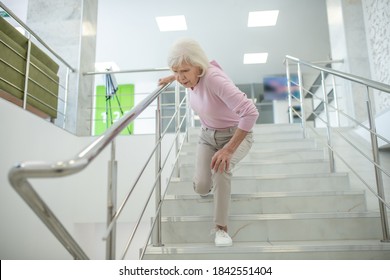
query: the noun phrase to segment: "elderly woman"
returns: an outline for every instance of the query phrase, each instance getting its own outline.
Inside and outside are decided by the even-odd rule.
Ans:
[[[215,61],[209,61],[205,53],[198,43],[191,39],[181,39],[172,46],[168,58],[168,64],[174,75],[163,78],[158,81],[160,85],[176,80],[189,90],[191,107],[199,116],[201,124],[201,130],[197,146],[196,163],[193,185],[195,192],[205,197],[213,190],[214,198],[215,246],[232,246],[232,240],[228,233],[227,227],[230,203],[232,170],[235,165],[248,154],[253,142],[252,129],[257,119],[259,114],[253,102],[241,91],[235,85]]]

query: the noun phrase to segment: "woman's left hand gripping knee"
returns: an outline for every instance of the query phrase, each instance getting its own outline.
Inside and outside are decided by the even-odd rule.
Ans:
[[[225,171],[228,171],[230,166],[230,161],[232,157],[232,152],[228,151],[228,149],[224,148],[222,148],[222,149],[216,152],[212,158],[210,168],[215,172],[219,172],[221,173]]]

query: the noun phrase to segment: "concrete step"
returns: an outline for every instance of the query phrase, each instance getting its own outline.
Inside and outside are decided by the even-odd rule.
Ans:
[[[163,247],[148,246],[144,259],[200,259],[204,260],[269,259],[390,259],[390,243],[381,242],[382,233],[379,213],[367,211],[364,192],[350,187],[348,173],[329,173],[328,153],[316,139],[304,139],[300,124],[273,125],[255,125],[254,130],[255,142],[248,156],[239,163],[233,172],[231,209],[228,224],[229,232],[234,242],[232,247],[214,247],[214,234],[209,234],[215,225],[213,219],[213,195],[203,198],[194,193],[192,186],[197,135],[200,129],[190,130],[190,142],[184,146],[179,159],[180,177],[172,179],[169,183],[162,210],[162,235]]]
[[[328,154],[322,149],[312,149],[302,148],[300,149],[285,150],[271,151],[260,151],[253,149],[250,152],[241,162],[248,162],[271,161],[281,161],[303,160],[326,159]],[[195,162],[195,151],[190,151],[188,152],[182,152],[179,158],[179,164],[186,164]]]
[[[255,134],[280,134],[294,132],[302,132],[302,129],[301,124],[256,124],[252,129]]]
[[[288,150],[305,148],[308,149],[313,149],[317,147],[316,141],[311,139],[293,139],[291,140],[268,141],[263,142],[255,141],[252,146],[252,150],[259,151],[273,151]],[[182,152],[196,152],[196,143],[187,142],[183,144]]]
[[[262,192],[283,192],[331,190],[339,191],[350,189],[348,173],[323,173],[315,172],[311,174],[283,174],[273,175],[267,174],[248,177],[249,176],[238,176],[234,175],[232,179],[232,194],[250,194]],[[167,194],[173,194],[177,195],[186,194],[194,194],[192,183],[192,179],[175,178],[169,182]]]
[[[355,191],[349,190],[347,191],[317,191],[295,192],[274,192],[251,194],[233,194],[231,201],[231,213],[238,214],[244,214],[307,213],[334,212],[361,212],[366,210],[365,196],[363,191]],[[169,216],[181,215],[182,216],[189,216],[196,215],[205,216],[213,214],[214,204],[213,195],[211,194],[205,198],[198,195],[169,195],[165,197],[162,209],[162,214]]]
[[[236,215],[230,215],[228,227],[230,235],[234,242],[265,242],[294,241],[338,240],[373,239],[381,240],[382,236],[381,225],[379,213],[375,212],[332,212],[330,213],[310,213],[276,214]],[[163,243],[208,243],[213,242],[214,235],[209,233],[215,227],[212,216],[164,216],[162,219],[162,237]]]
[[[362,240],[331,240],[309,241],[284,241],[262,242],[234,242],[232,247],[217,247],[210,243],[173,243],[175,244],[166,243],[161,247],[149,246],[143,259],[156,260],[156,259],[167,260],[252,260],[390,260],[390,243],[384,243],[377,239],[371,240],[364,239]]]
[[[235,176],[254,176],[276,174],[310,174],[314,173],[329,172],[330,168],[329,166],[329,162],[325,160],[308,160],[302,161],[293,160],[289,161],[270,161],[250,162],[242,162],[238,163],[232,171]],[[194,163],[189,163],[180,165],[180,178],[192,178],[194,173]]]
[[[268,132],[257,131],[257,130],[253,132],[254,140],[257,142],[281,141],[286,140],[297,140],[302,139],[304,138],[303,133],[301,130],[284,131],[276,132],[271,133],[271,132],[266,133]],[[197,143],[201,129],[200,128],[195,130],[190,130],[188,136],[189,142],[193,143]]]
[[[301,132],[302,134],[302,129],[301,124],[255,124],[252,130],[255,134],[285,134],[297,132]],[[191,134],[195,134],[201,129],[200,126],[195,126],[197,127],[193,127],[189,128],[189,133]]]

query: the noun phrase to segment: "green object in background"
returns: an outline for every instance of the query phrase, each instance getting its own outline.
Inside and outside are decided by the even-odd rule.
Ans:
[[[0,11],[0,17],[6,18],[4,17],[9,17],[9,14],[8,13],[4,11]]]
[[[95,121],[94,128],[94,135],[100,135],[106,131],[107,127],[111,127],[111,123],[114,123],[122,117],[121,108],[125,115],[134,105],[134,84],[126,84],[124,85],[118,85],[118,89],[114,96],[111,97],[111,99],[106,101],[106,87],[104,86],[96,86],[95,112],[94,121]],[[133,134],[134,130],[134,123],[132,122],[128,127],[121,132],[121,135],[126,135]],[[106,103],[107,102],[108,111],[106,114]],[[111,104],[111,112],[110,109],[110,102]],[[105,122],[107,118],[108,122]]]

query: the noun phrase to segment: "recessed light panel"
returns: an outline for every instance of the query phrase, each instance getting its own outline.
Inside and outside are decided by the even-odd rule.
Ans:
[[[269,53],[246,53],[248,54],[244,54],[244,64],[260,64],[265,63],[267,62],[268,54]]]
[[[160,31],[164,32],[167,31],[174,31],[187,30],[187,26],[185,16],[183,15],[177,15],[179,16],[174,16],[156,17],[156,20]]]
[[[249,12],[248,21],[248,27],[271,26],[275,26],[278,18],[279,10],[271,10],[269,11],[259,11]]]

